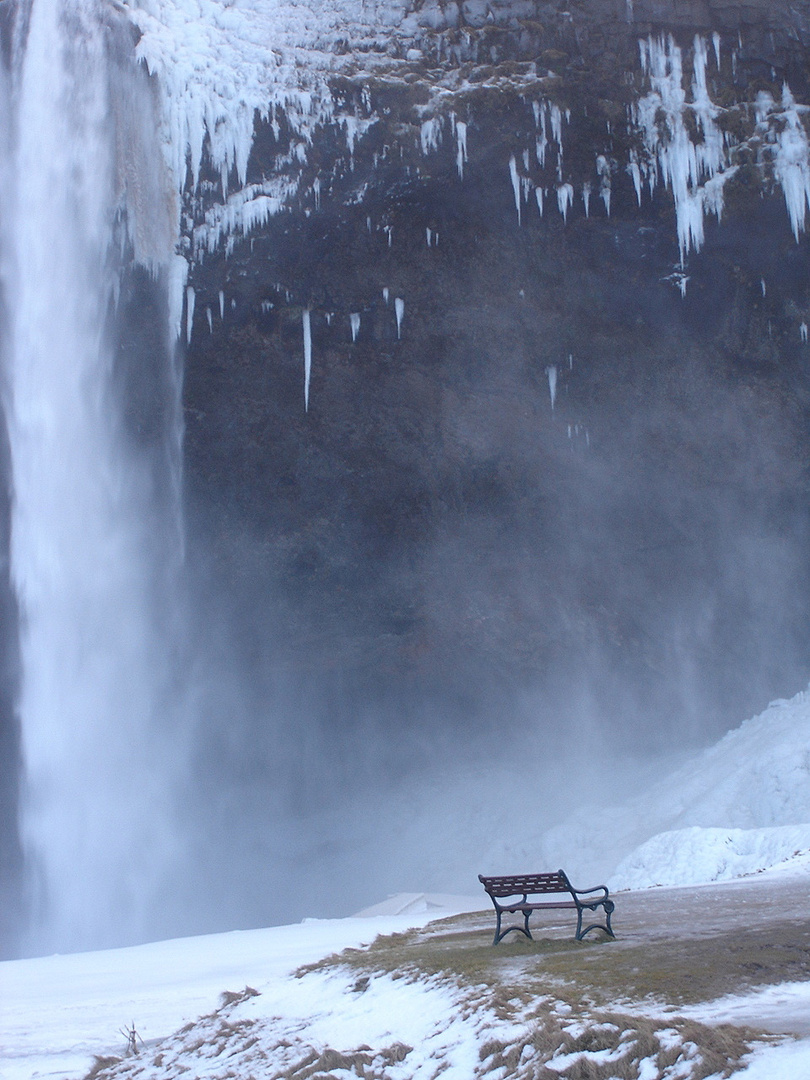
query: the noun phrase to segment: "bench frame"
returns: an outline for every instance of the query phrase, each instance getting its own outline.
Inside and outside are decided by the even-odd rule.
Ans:
[[[576,940],[582,940],[590,930],[599,929],[615,939],[611,926],[611,915],[615,908],[606,885],[584,890],[575,889],[561,868],[555,873],[532,874],[508,876],[478,876],[495,907],[497,922],[493,945],[497,945],[511,930],[523,933],[528,939],[533,940],[529,927],[529,919],[532,912],[541,909],[577,909]],[[502,914],[522,912],[524,919],[523,925],[513,925],[501,930]],[[605,923],[594,922],[583,928],[583,912],[587,910],[595,913],[600,906],[604,911]],[[571,900],[530,901],[529,896],[570,894]]]

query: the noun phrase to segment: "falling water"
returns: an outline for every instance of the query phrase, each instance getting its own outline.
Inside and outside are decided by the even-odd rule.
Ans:
[[[24,780],[21,832],[36,915],[32,947],[68,949],[137,939],[148,931],[175,843],[167,762],[173,754],[166,635],[158,632],[157,596],[165,594],[175,537],[158,494],[155,463],[127,430],[116,358],[114,304],[121,282],[122,249],[149,265],[155,281],[165,276],[172,209],[153,197],[162,184],[158,153],[149,165],[149,138],[134,124],[138,75],[132,62],[115,54],[114,14],[95,0],[32,0],[27,36],[18,28],[8,98],[10,153],[2,188],[2,283],[8,322],[4,353],[5,411],[11,455],[12,513],[10,571],[20,610],[21,685],[19,699]],[[179,432],[175,394],[169,393],[171,419],[162,434],[165,460],[176,463]],[[165,349],[165,382],[173,385],[169,349]],[[149,208],[151,225],[138,218],[138,202]],[[124,93],[116,93],[116,80],[131,79]],[[129,98],[129,119],[120,103]]]

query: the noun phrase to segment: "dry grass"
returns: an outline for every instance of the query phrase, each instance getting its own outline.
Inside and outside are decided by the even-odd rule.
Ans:
[[[620,1002],[654,1000],[678,1007],[779,982],[810,979],[810,924],[800,926],[792,921],[763,923],[693,939],[676,936],[651,940],[614,940],[595,933],[581,943],[569,936],[537,936],[533,942],[517,934],[492,947],[490,920],[478,915],[461,915],[435,923],[426,928],[378,938],[367,950],[350,949],[298,970],[297,974],[337,965],[358,971],[358,983],[372,974],[385,972],[395,977],[444,976],[466,983],[501,983],[520,995],[537,995],[552,986],[564,996],[567,987],[599,1007],[611,1007]]]
[[[710,919],[699,926],[688,910],[670,934],[660,920],[628,917],[626,933],[615,941],[595,933],[581,943],[573,939],[571,927],[560,922],[537,929],[534,942],[515,935],[493,948],[491,914],[463,915],[435,922],[422,929],[379,937],[367,948],[351,948],[298,970],[299,979],[316,970],[337,969],[348,975],[345,993],[363,996],[378,977],[439,983],[451,988],[457,1003],[455,1015],[474,1024],[480,1039],[479,1061],[469,1080],[637,1080],[641,1076],[676,1076],[692,1080],[731,1075],[752,1047],[773,1037],[732,1025],[712,1026],[675,1015],[679,1007],[766,984],[810,977],[810,927],[806,921],[783,917],[762,918],[747,910],[741,926],[714,908]],[[235,1010],[257,992],[247,986],[243,991],[223,993],[218,1009],[164,1041],[151,1065],[171,1080],[199,1066],[215,1080],[345,1080],[389,1080],[407,1067],[411,1048],[402,1044],[335,1048],[310,1045],[304,1035],[275,1036],[265,1021],[244,1018]],[[141,1080],[143,1064],[134,1059],[99,1059],[86,1080]],[[436,1061],[436,1076],[444,1065]]]

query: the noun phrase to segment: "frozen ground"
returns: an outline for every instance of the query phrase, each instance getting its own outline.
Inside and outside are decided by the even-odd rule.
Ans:
[[[136,1079],[179,1075],[244,1080],[254,1077],[360,1076],[384,1080],[431,1078],[576,1076],[586,1060],[595,1080],[631,1076],[640,1080],[693,1080],[723,1073],[723,1040],[730,1039],[727,1063],[750,1080],[810,1080],[810,916],[807,905],[810,849],[810,696],[805,692],[788,702],[778,702],[632,800],[594,818],[574,818],[538,845],[531,869],[593,864],[610,836],[625,856],[613,875],[612,887],[635,886],[617,896],[616,944],[572,949],[567,916],[540,928],[538,942],[490,948],[492,915],[477,915],[372,949],[372,960],[356,947],[445,915],[485,908],[480,898],[402,893],[349,920],[308,920],[298,925],[171,941],[111,951],[0,963],[1,1080],[83,1077],[96,1058],[119,1057],[126,1043],[121,1030],[135,1024],[143,1052],[114,1066],[114,1076]],[[347,948],[349,960],[293,976],[295,969]],[[578,885],[588,887],[601,875],[583,870]],[[740,1035],[741,1025],[760,1035]]]
[[[114,1069],[114,1077],[154,1078],[180,1075],[247,1080],[251,1077],[369,1077],[393,1080],[428,1078],[578,1076],[585,1060],[600,1068],[587,1076],[611,1077],[610,1062],[638,1046],[633,1071],[614,1074],[650,1080],[723,1074],[701,1072],[702,1032],[724,1023],[781,1035],[771,1043],[756,1040],[734,1073],[752,1080],[803,1080],[810,1075],[810,968],[802,965],[810,939],[806,875],[782,873],[719,885],[620,894],[617,898],[617,943],[572,948],[568,914],[538,927],[536,947],[519,940],[495,952],[490,945],[492,917],[488,912],[428,927],[413,946],[420,957],[441,953],[453,932],[472,958],[502,965],[485,979],[477,968],[464,979],[439,970],[418,970],[394,957],[391,968],[361,967],[365,953],[349,952],[352,963],[292,974],[300,965],[411,926],[424,926],[434,916],[478,906],[477,898],[426,897],[416,894],[393,898],[383,907],[407,912],[339,920],[308,920],[299,925],[157,943],[128,949],[0,963],[0,1076],[5,1080],[83,1077],[98,1057],[123,1057],[126,1042],[120,1029],[134,1025],[143,1041],[138,1057],[124,1058]],[[652,984],[634,981],[640,956],[656,957],[678,1006],[668,1005]],[[534,973],[544,987],[519,999],[508,989],[498,997],[496,987],[531,982],[527,959],[549,969]],[[683,1005],[704,990],[730,985],[739,989]],[[608,1014],[598,1001],[615,996],[610,979],[626,989]],[[576,985],[573,998],[563,983],[571,961]]]

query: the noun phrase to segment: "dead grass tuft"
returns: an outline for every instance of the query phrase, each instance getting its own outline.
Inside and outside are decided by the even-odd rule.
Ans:
[[[83,1080],[95,1080],[102,1077],[105,1072],[121,1062],[122,1058],[115,1056],[111,1056],[95,1055],[92,1066],[85,1076]]]
[[[260,996],[259,991],[249,986],[245,986],[244,990],[239,992],[231,991],[224,991],[220,996],[220,1009],[225,1009],[250,999],[250,998]]]

